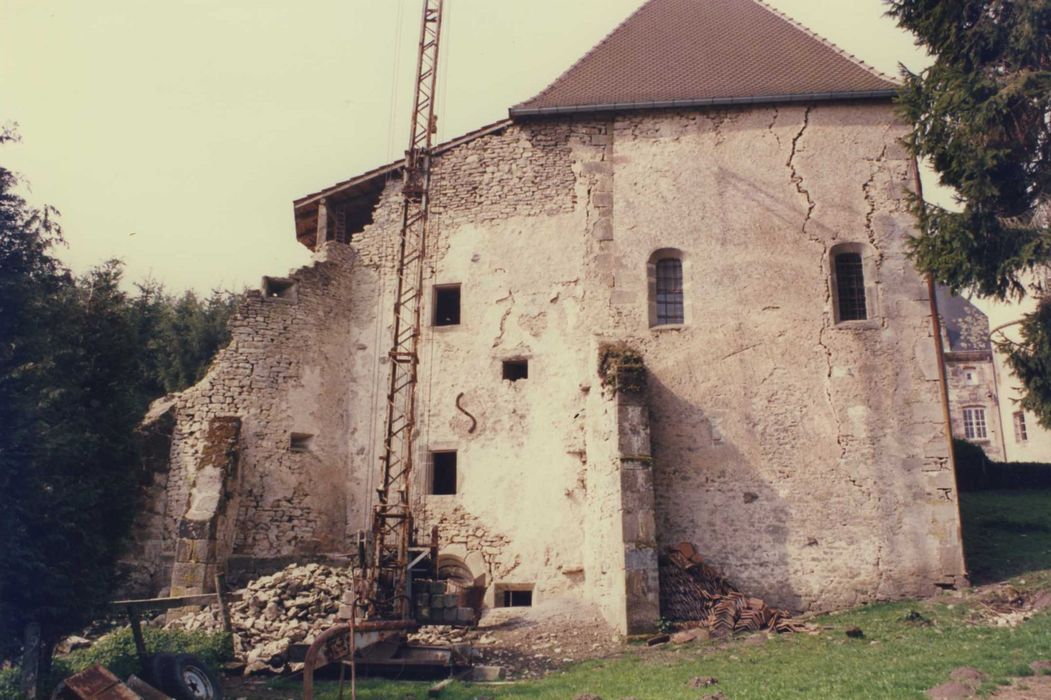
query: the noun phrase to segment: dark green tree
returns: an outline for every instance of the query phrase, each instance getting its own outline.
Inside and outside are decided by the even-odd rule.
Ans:
[[[0,565],[0,659],[16,652],[27,622],[39,622],[46,647],[94,619],[115,588],[115,564],[135,513],[140,474],[135,429],[149,402],[167,391],[181,389],[197,380],[226,336],[225,323],[234,305],[234,295],[217,293],[203,303],[191,294],[176,301],[157,283],[145,283],[134,298],[122,291],[122,265],[112,260],[75,279],[52,253],[63,242],[54,209],[33,207],[17,193],[18,177],[0,165],[0,539],[5,549]],[[0,130],[0,144],[16,138],[11,130]]]
[[[902,109],[914,126],[907,140],[915,156],[929,160],[943,183],[955,190],[962,211],[954,212],[929,204],[917,203],[921,233],[912,243],[912,253],[918,266],[949,287],[1003,300],[1037,293],[1041,307],[1051,302],[1043,298],[1043,288],[1033,282],[1046,273],[1051,254],[1051,232],[1047,226],[1051,189],[1051,0],[889,0],[891,14],[934,58],[934,64],[917,75],[906,71],[900,98]],[[1051,428],[1051,392],[1046,387],[1047,378],[1031,370],[1049,364],[1048,344],[1037,341],[1051,334],[1046,310],[1025,317],[1023,343],[1005,345],[1011,364],[1026,388],[1025,408],[1035,412],[1044,426]]]

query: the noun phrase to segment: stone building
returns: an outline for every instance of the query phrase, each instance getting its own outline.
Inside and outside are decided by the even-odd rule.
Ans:
[[[916,166],[898,140],[908,129],[894,113],[892,81],[755,0],[651,0],[537,97],[511,108],[509,118],[444,144],[435,152],[421,369],[416,512],[421,528],[439,525],[444,567],[487,583],[489,605],[524,604],[563,594],[592,602],[620,630],[645,630],[659,615],[658,554],[667,545],[688,540],[743,589],[792,609],[828,609],[951,587],[965,575],[930,292],[904,254],[914,224],[907,205]],[[178,591],[207,585],[215,568],[348,552],[356,530],[367,526],[379,458],[400,208],[400,163],[389,164],[302,198],[294,204],[298,239],[316,252],[316,262],[249,295],[232,324],[232,339],[201,383],[173,398],[148,427],[159,452],[153,497],[135,552],[143,580]],[[645,363],[645,385],[614,392],[603,384],[599,366],[612,347],[636,351]]]
[[[953,437],[979,444],[991,460],[1005,461],[1005,437],[1001,423],[997,375],[989,334],[990,330],[988,317],[967,299],[953,295],[945,287],[937,287],[937,298],[940,317]]]

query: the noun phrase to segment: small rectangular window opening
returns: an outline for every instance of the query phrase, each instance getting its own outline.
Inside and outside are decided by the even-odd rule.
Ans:
[[[268,298],[278,298],[291,300],[295,300],[295,281],[291,279],[281,278],[263,277],[264,296]]]
[[[868,318],[866,300],[863,265],[861,253],[841,253],[835,256],[835,268],[839,321],[864,320]]]
[[[457,491],[457,453],[453,451],[431,452],[431,495],[455,495]]]
[[[311,434],[299,433],[292,433],[290,437],[290,451],[294,453],[302,453],[309,452],[311,448],[313,437]]]
[[[658,325],[680,324],[684,323],[683,280],[682,261],[676,258],[667,258],[658,261],[656,265],[656,321]]]
[[[1016,442],[1024,442],[1028,441],[1027,426],[1024,412],[1020,411],[1013,414],[1014,433]]]
[[[451,326],[460,325],[460,313],[461,291],[459,284],[434,287],[434,326]]]
[[[496,598],[495,603],[496,607],[531,607],[533,603],[533,584],[515,584],[499,585],[496,586]]]
[[[976,407],[971,408],[965,408],[963,412],[965,438],[981,440],[988,438],[987,428],[984,408]]]
[[[519,380],[528,378],[528,360],[522,359],[517,360],[509,360],[503,361],[503,369],[502,376],[504,380],[515,382]]]

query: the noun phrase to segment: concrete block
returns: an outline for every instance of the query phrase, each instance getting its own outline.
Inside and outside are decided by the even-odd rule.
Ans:
[[[471,673],[471,682],[497,682],[503,680],[506,676],[506,672],[504,668],[499,666],[489,666],[479,665],[473,667]]]

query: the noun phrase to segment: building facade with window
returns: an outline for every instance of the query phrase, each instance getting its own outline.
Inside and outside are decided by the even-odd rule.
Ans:
[[[755,0],[652,0],[538,96],[511,109],[510,118],[439,146],[433,151],[432,202],[420,371],[417,485],[412,497],[420,530],[438,526],[447,568],[487,584],[489,605],[522,604],[565,595],[596,605],[618,630],[645,630],[660,616],[659,557],[666,547],[686,540],[743,589],[791,609],[827,609],[953,587],[965,574],[929,289],[906,256],[915,165],[899,140],[908,130],[895,114],[894,83]],[[169,462],[153,503],[147,557],[163,579],[165,556],[177,556],[183,515],[203,482],[195,478],[215,415],[242,418],[240,462],[222,511],[217,561],[262,561],[348,550],[356,531],[367,526],[378,468],[400,209],[400,163],[392,163],[296,200],[297,237],[318,254],[315,264],[290,276],[296,299],[251,296],[233,323],[233,338],[203,381],[172,401]],[[645,385],[613,393],[600,371],[612,348],[630,348],[645,364]],[[185,572],[176,559],[173,586]]]
[[[1022,394],[1020,385],[1007,364],[1005,355],[994,348],[993,360],[997,382],[1001,420],[1005,428],[1005,455],[1008,462],[1036,462],[1051,463],[1051,431],[1040,426],[1035,415],[1022,410],[1017,403]],[[1018,322],[1024,314],[1034,311],[1036,304],[1034,297],[1030,296],[1018,302],[999,302],[988,300],[981,301],[982,307],[988,315],[992,340],[996,342],[1020,340]],[[1030,282],[1041,282],[1046,289],[1050,280],[1045,273],[1041,278],[1031,278]]]
[[[1007,460],[1007,443],[1013,437],[1005,433],[1001,413],[998,378],[989,333],[989,318],[969,300],[951,294],[947,288],[940,287],[936,290],[940,318],[953,436],[979,445],[990,458],[999,461]]]

